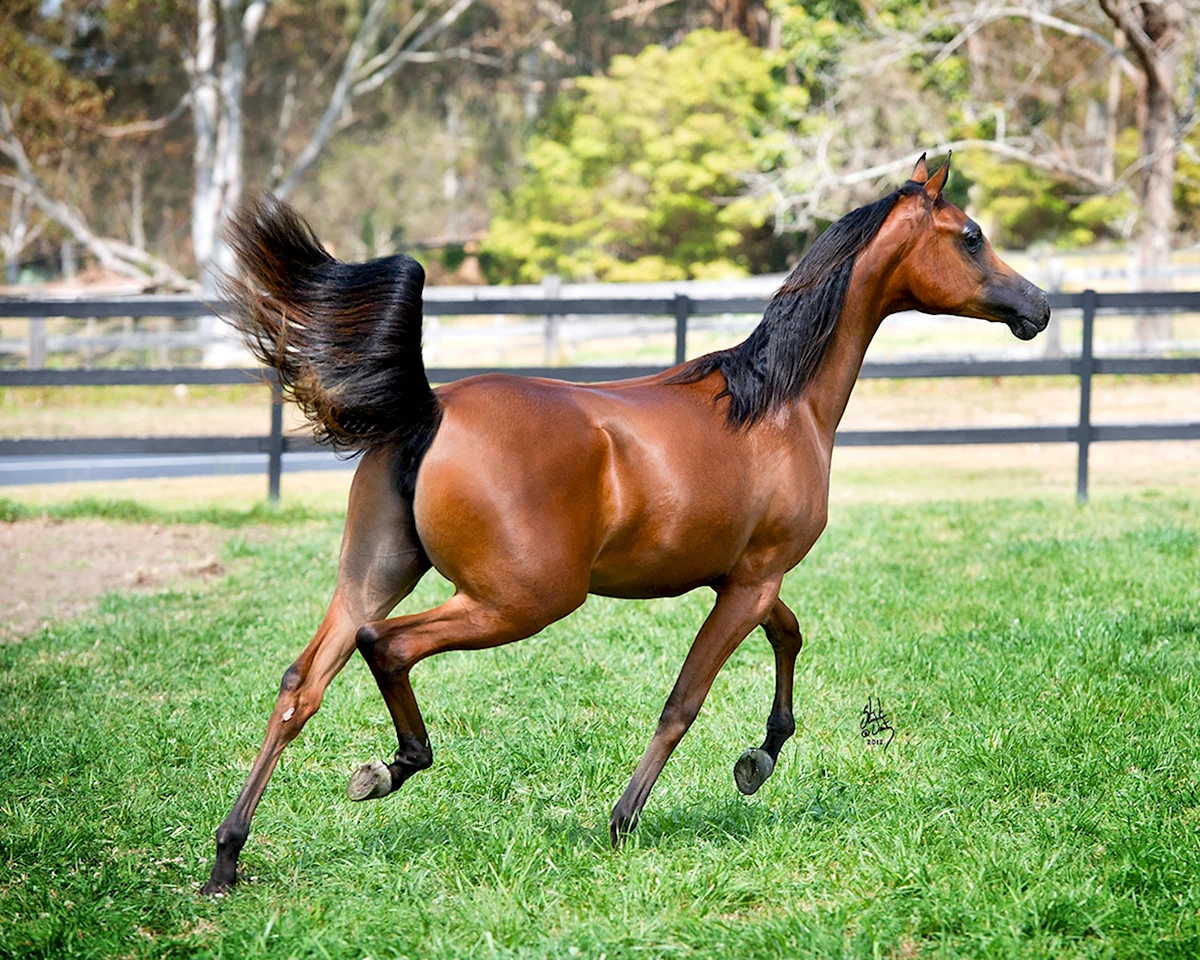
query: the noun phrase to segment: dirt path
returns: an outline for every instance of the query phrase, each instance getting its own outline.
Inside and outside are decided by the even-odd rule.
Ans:
[[[169,586],[193,585],[213,580],[226,572],[217,558],[222,545],[231,535],[229,530],[205,525],[145,525],[86,519],[64,521],[42,518],[0,524],[0,643],[13,642],[36,631],[45,621],[68,619],[88,609],[101,594],[114,590],[151,590]]]

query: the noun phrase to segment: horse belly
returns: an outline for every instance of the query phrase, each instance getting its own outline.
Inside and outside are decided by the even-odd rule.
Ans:
[[[624,598],[648,598],[678,595],[699,587],[712,584],[730,571],[744,548],[745,538],[744,532],[728,522],[715,517],[691,517],[690,522],[658,524],[647,518],[609,537],[593,563],[590,576],[589,592],[600,595]]]

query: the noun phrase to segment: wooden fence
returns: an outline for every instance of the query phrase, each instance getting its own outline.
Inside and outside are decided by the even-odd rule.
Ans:
[[[1089,445],[1099,441],[1200,440],[1200,420],[1149,423],[1096,424],[1091,421],[1092,378],[1097,375],[1200,374],[1200,357],[1096,357],[1094,349],[1094,325],[1098,313],[1200,312],[1200,292],[1097,293],[1091,290],[1075,294],[1051,294],[1052,308],[1081,310],[1083,323],[1080,356],[1022,360],[935,360],[864,364],[860,377],[870,379],[1036,376],[1073,376],[1080,381],[1079,419],[1072,425],[838,431],[837,443],[852,446],[1048,443],[1072,443],[1078,449],[1077,496],[1081,503],[1087,501]],[[283,435],[282,399],[273,390],[270,433],[265,436],[119,437],[54,439],[0,439],[0,457],[14,456],[266,453],[269,498],[278,501],[284,452],[313,448],[311,438]],[[759,298],[696,298],[680,294],[672,298],[508,299],[426,300],[425,315],[613,316],[618,315],[666,316],[675,318],[675,362],[685,360],[689,317],[761,313],[765,303]],[[271,373],[255,369],[174,368],[116,369],[0,369],[0,387],[104,385],[244,384],[271,379]],[[147,296],[72,300],[32,299],[0,300],[0,317],[192,317],[210,314],[210,308],[195,298]],[[661,371],[660,366],[503,367],[504,372],[582,382],[643,376]],[[430,367],[430,382],[444,383],[496,369]]]

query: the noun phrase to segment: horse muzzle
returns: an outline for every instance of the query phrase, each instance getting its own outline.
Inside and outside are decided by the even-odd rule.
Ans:
[[[1005,323],[1016,338],[1026,341],[1031,340],[1047,328],[1052,313],[1046,295],[1042,290],[1023,278],[1017,278],[1017,282],[996,286],[989,290],[988,307],[994,319]]]

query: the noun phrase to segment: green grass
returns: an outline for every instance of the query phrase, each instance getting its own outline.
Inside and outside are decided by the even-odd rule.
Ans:
[[[0,496],[0,523],[44,516],[61,520],[90,518],[139,523],[204,523],[233,528],[254,524],[291,525],[307,521],[321,520],[330,521],[338,516],[336,512],[300,506],[272,506],[265,502],[259,502],[243,509],[206,506],[183,509],[163,509],[132,500],[106,500],[86,498],[59,504],[33,506]]]
[[[730,768],[744,747],[759,743],[772,688],[769,646],[756,633],[724,668],[698,721],[670,762],[627,849],[609,850],[606,820],[645,744],[710,596],[643,602],[597,600],[536,638],[501,650],[446,655],[421,665],[413,676],[434,739],[435,765],[387,800],[354,806],[342,794],[350,769],[395,747],[389,719],[367,670],[355,657],[274,777],[242,859],[243,884],[215,903],[196,896],[210,864],[213,836],[257,748],[281,672],[310,636],[332,584],[338,521],[277,528],[267,544],[249,544],[234,532],[226,553],[242,558],[226,582],[207,592],[107,597],[97,613],[0,650],[0,948],[3,956],[420,957],[1194,957],[1200,954],[1200,672],[1200,505],[1167,498],[1077,507],[1007,502],[843,510],[783,590],[808,637],[797,672],[797,729],[773,778],[750,800],[735,792]],[[898,733],[887,751],[864,745],[858,717],[869,696],[880,698]],[[404,608],[433,604],[448,587],[430,578]]]

